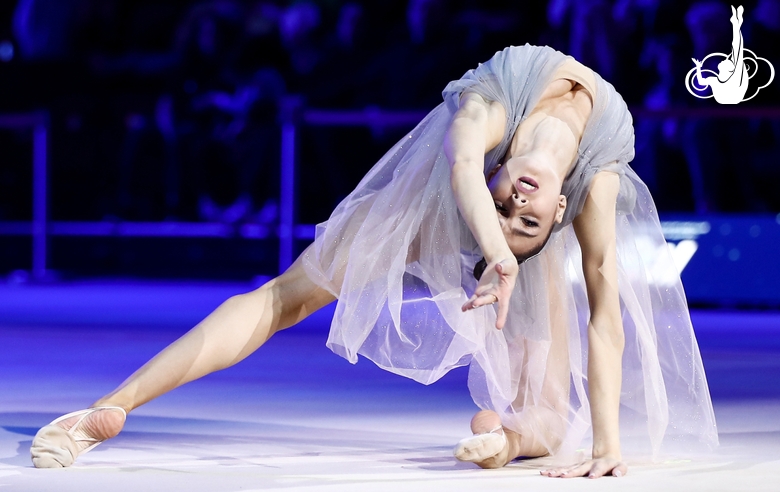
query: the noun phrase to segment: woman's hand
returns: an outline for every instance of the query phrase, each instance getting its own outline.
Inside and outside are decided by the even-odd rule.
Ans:
[[[516,258],[512,257],[497,261],[490,262],[485,269],[473,296],[461,307],[465,311],[498,302],[498,310],[496,324],[496,329],[502,329],[506,321],[511,296],[519,270]]]
[[[610,474],[615,477],[623,477],[627,472],[627,466],[620,460],[605,457],[603,458],[587,460],[574,466],[550,469],[541,471],[541,474],[548,477],[569,478],[579,477],[598,478]]]

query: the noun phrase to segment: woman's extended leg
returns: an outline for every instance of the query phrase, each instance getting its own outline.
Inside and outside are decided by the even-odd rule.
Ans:
[[[544,368],[535,367],[533,371],[527,366],[519,370],[532,372],[521,375],[518,381],[526,381],[518,387],[517,398],[511,407],[523,409],[518,432],[502,426],[500,415],[491,410],[481,410],[471,419],[471,429],[474,436],[462,440],[454,450],[455,455],[459,460],[473,462],[483,468],[499,468],[518,457],[538,457],[546,455],[560,444],[566,432],[571,369],[569,363],[568,313],[565,288],[555,281],[565,275],[563,266],[557,263],[547,263],[547,281],[544,285],[547,295],[546,302],[549,310],[550,336],[551,344],[534,342],[526,339],[513,345],[512,351],[523,351],[522,360],[540,359],[539,354],[545,354],[546,364]],[[541,393],[535,398],[530,398],[536,404],[529,404],[527,382],[531,378],[542,378]]]
[[[124,424],[125,415],[120,409],[129,412],[141,405],[181,385],[239,362],[255,351],[277,331],[292,326],[317,310],[335,300],[334,296],[311,281],[306,274],[299,258],[285,273],[252,292],[231,297],[191,330],[167,347],[134,373],[114,391],[96,401],[92,407],[117,407],[116,410],[101,410],[90,414],[81,421],[76,416],[43,428],[34,440],[32,450],[34,465],[44,467],[68,466],[83,448],[117,435]],[[73,426],[78,426],[78,435],[90,436],[88,440],[75,443],[72,435],[65,432]],[[57,449],[50,449],[58,443],[63,444]],[[58,458],[52,459],[53,452]]]

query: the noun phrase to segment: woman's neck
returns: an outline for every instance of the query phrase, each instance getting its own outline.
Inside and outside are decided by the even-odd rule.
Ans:
[[[518,128],[507,153],[506,160],[521,156],[534,156],[545,162],[560,179],[562,183],[574,164],[577,154],[577,143],[571,130],[567,124],[560,119],[541,113],[536,113],[524,121]]]

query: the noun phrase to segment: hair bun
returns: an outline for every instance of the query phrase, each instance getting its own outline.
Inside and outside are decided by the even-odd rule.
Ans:
[[[474,277],[479,281],[487,266],[487,263],[484,257],[481,260],[475,264],[473,272]]]

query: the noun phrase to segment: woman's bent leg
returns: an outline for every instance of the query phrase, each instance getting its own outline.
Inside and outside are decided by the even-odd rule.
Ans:
[[[475,436],[463,440],[455,450],[456,457],[464,461],[470,461],[483,468],[499,468],[504,466],[515,458],[522,457],[530,458],[548,455],[550,451],[537,439],[529,427],[527,431],[519,433],[502,426],[499,415],[491,410],[481,410],[472,419],[470,427]],[[552,426],[556,425],[560,420],[555,414],[549,411],[538,412],[533,410],[528,413],[528,418],[539,420],[544,416],[544,423],[548,423]]]
[[[311,281],[306,274],[299,259],[285,273],[254,291],[230,298],[191,330],[162,351],[133,374],[115,390],[94,403],[92,407],[118,407],[114,410],[100,410],[84,416],[80,415],[58,422],[43,429],[33,442],[32,452],[36,466],[59,466],[45,458],[36,460],[36,454],[46,453],[53,441],[43,436],[44,430],[57,436],[48,436],[65,443],[71,454],[81,452],[92,444],[116,436],[124,425],[125,414],[145,403],[183,384],[239,362],[255,351],[277,331],[292,326],[317,310],[335,300],[334,296]],[[62,433],[78,426],[76,434],[89,436],[88,440],[73,440]],[[69,466],[58,459],[60,466]]]

